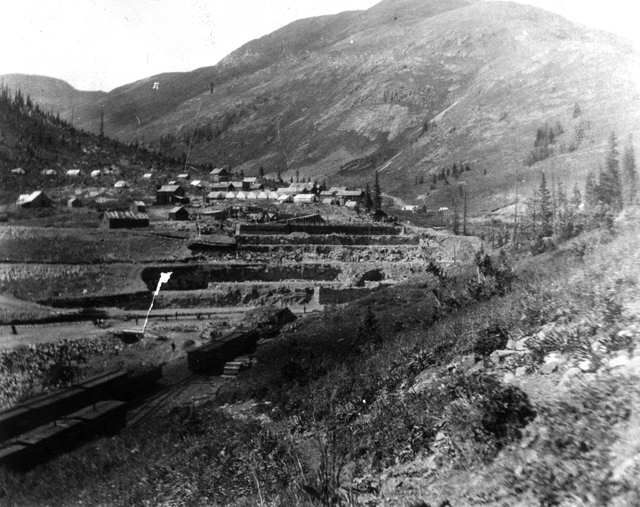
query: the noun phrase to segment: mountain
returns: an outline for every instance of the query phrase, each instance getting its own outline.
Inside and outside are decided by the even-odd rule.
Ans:
[[[99,118],[99,108],[95,109],[97,104],[107,93],[99,91],[81,91],[76,89],[63,80],[39,75],[15,74],[0,75],[0,86],[5,86],[12,90],[20,89],[22,93],[29,96],[46,112],[52,111],[65,120],[80,120],[75,113],[76,109],[86,109],[91,112],[90,118]],[[96,111],[91,111],[92,107]]]
[[[623,137],[639,128],[640,112],[634,105],[640,97],[640,58],[629,45],[611,35],[578,26],[561,17],[536,8],[508,2],[478,2],[470,0],[386,0],[367,10],[300,20],[240,47],[214,66],[183,73],[161,74],[123,86],[78,107],[78,125],[95,131],[100,107],[105,107],[105,133],[124,139],[137,139],[175,153],[189,152],[192,160],[240,167],[248,174],[264,170],[351,184],[369,182],[377,169],[385,192],[432,206],[449,205],[460,192],[458,183],[464,181],[474,213],[504,207],[515,199],[515,189],[525,195],[537,184],[541,170],[567,185],[583,180],[587,170],[598,168],[610,130]],[[552,141],[543,150],[534,146],[538,130],[553,131]],[[454,163],[469,166],[469,170],[442,178]]]
[[[41,189],[49,190],[73,183],[64,175],[69,168],[81,169],[81,174],[73,181],[86,187],[97,183],[89,175],[92,170],[109,170],[109,174],[101,177],[101,184],[113,184],[115,180],[124,178],[134,182],[145,171],[152,167],[164,168],[178,165],[177,160],[170,160],[135,144],[127,144],[75,128],[57,115],[45,111],[28,96],[11,92],[7,86],[0,88],[0,205],[15,201],[16,194]]]

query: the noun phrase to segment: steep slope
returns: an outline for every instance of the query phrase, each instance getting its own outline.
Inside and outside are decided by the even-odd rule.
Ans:
[[[134,144],[128,145],[121,142],[77,129],[57,116],[44,111],[28,97],[19,93],[14,95],[6,88],[0,88],[0,204],[14,201],[17,193],[29,192],[38,189],[50,189],[72,183],[65,175],[66,170],[73,168],[80,169],[83,174],[72,181],[76,184],[90,184],[89,172],[95,169],[109,169],[110,175],[101,181],[111,184],[118,178],[134,178],[151,166],[162,168],[175,162]]]
[[[361,183],[379,169],[384,190],[406,199],[424,201],[430,206],[449,205],[464,178],[474,211],[487,211],[513,202],[517,170],[521,192],[528,193],[543,168],[569,184],[597,166],[605,138],[614,129],[623,137],[640,126],[640,112],[631,106],[638,97],[640,58],[627,45],[612,36],[582,28],[546,11],[506,2],[386,0],[367,10],[297,21],[235,50],[217,65],[185,73],[162,74],[118,88],[97,101],[105,108],[106,134],[153,143],[176,155],[191,150],[192,160],[242,167],[248,174],[263,169],[347,183]],[[528,166],[524,162],[533,148],[536,131],[547,123],[558,129],[552,157]],[[433,181],[433,176],[457,162],[469,163],[471,169],[462,177]],[[96,106],[80,108],[80,120],[85,128],[96,128]]]
[[[23,94],[27,95],[45,111],[51,111],[60,115],[61,119],[69,121],[81,120],[75,110],[86,109],[90,114],[82,121],[87,122],[99,119],[99,107],[96,109],[97,104],[107,93],[99,91],[82,91],[76,89],[63,80],[38,75],[16,74],[5,74],[0,77],[0,84],[12,90],[20,89]],[[97,130],[98,124],[92,126]]]

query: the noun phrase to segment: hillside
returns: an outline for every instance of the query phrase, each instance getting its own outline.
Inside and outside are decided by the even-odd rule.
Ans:
[[[20,89],[23,94],[27,95],[45,111],[59,114],[61,118],[70,122],[77,120],[86,127],[91,118],[98,121],[92,128],[97,132],[99,128],[99,108],[98,103],[106,94],[98,91],[85,91],[77,90],[66,82],[62,80],[44,76],[20,74],[8,74],[0,76],[0,84],[12,90]],[[82,119],[76,114],[76,110],[84,109],[97,108],[92,111],[89,118]]]
[[[163,74],[125,85],[76,110],[81,127],[96,129],[99,106],[104,106],[107,135],[150,142],[174,154],[182,154],[192,142],[192,159],[219,165],[239,166],[248,174],[264,169],[344,183],[363,183],[378,169],[384,191],[408,200],[425,199],[430,206],[450,205],[454,180],[433,182],[433,176],[456,163],[468,163],[471,170],[464,174],[473,212],[487,211],[513,202],[517,169],[523,194],[528,192],[543,169],[568,183],[582,181],[588,169],[596,169],[608,133],[615,129],[622,138],[640,126],[640,113],[630,105],[638,98],[640,58],[628,45],[612,36],[584,28],[543,10],[507,2],[386,0],[367,10],[300,20],[241,47],[214,66],[183,73]],[[546,124],[559,128],[550,158],[531,165],[524,164],[533,148],[537,130]]]
[[[46,112],[27,95],[22,93],[12,94],[7,87],[0,89],[0,203],[14,201],[17,193],[28,192],[38,189],[52,189],[71,183],[88,183],[91,170],[101,169],[107,183],[113,184],[117,179],[139,176],[142,170],[153,166],[162,167],[175,162],[135,144],[127,144],[75,128],[57,115]],[[68,169],[78,169],[82,172],[72,181],[64,175]]]

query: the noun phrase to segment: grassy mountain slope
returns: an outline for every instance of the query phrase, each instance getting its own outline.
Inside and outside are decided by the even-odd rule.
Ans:
[[[89,173],[95,169],[109,169],[110,173],[102,182],[112,185],[118,179],[126,179],[141,175],[142,171],[152,166],[162,167],[173,162],[155,153],[135,145],[130,145],[75,128],[60,118],[44,111],[23,94],[13,95],[5,88],[0,90],[0,203],[13,201],[17,193],[28,192],[38,189],[49,189],[73,183],[87,185],[91,180]],[[82,175],[71,180],[65,176],[66,170],[76,168],[82,170]],[[52,175],[42,174],[45,169],[55,171]],[[12,172],[21,167],[23,174]]]
[[[151,142],[173,153],[185,152],[192,143],[192,159],[241,167],[249,174],[259,170],[288,172],[346,183],[361,183],[379,169],[384,190],[409,200],[426,199],[430,206],[450,205],[453,185],[440,183],[431,188],[431,176],[456,162],[469,162],[473,170],[463,176],[470,191],[472,210],[484,211],[506,205],[514,199],[515,173],[518,168],[525,194],[542,168],[571,183],[593,168],[610,129],[624,136],[640,126],[640,114],[631,106],[638,96],[640,60],[635,51],[613,36],[579,27],[558,16],[535,8],[506,2],[386,0],[370,9],[296,21],[231,53],[217,65],[183,73],[162,74],[117,88],[97,101],[104,106],[107,134]],[[536,131],[547,122],[564,127],[554,146],[556,156],[528,167],[523,163],[533,147]],[[92,105],[78,111],[84,127],[96,129],[96,108]],[[159,90],[151,90],[155,80],[160,83]]]

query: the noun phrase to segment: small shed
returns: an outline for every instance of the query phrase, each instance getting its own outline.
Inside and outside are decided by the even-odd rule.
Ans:
[[[82,201],[77,197],[72,197],[67,200],[67,207],[72,208],[77,208],[82,206]]]
[[[149,218],[147,214],[143,213],[138,213],[130,211],[108,211],[104,213],[104,222],[110,229],[127,228],[134,228],[149,227]]]
[[[43,191],[39,190],[28,194],[21,194],[17,200],[16,205],[22,208],[34,208],[47,207],[52,205],[52,201]]]
[[[169,215],[169,220],[176,220],[183,221],[189,219],[189,213],[185,207],[181,206],[176,206],[170,210]]]
[[[143,201],[134,201],[133,205],[132,206],[132,210],[135,212],[142,213],[146,213],[147,210],[146,205]]]

